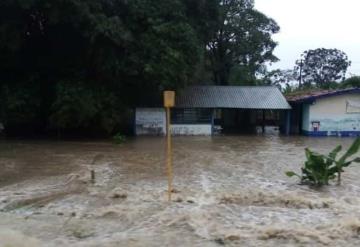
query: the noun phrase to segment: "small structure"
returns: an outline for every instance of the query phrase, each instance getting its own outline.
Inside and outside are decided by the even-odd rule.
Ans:
[[[267,86],[194,86],[188,88],[177,94],[175,107],[172,109],[171,130],[173,135],[212,135],[218,133],[220,130],[224,132],[237,132],[248,131],[260,125],[264,131],[264,125],[273,125],[280,126],[285,133],[289,132],[290,120],[287,113],[291,108],[285,98],[277,87]],[[165,112],[163,108],[136,108],[135,129],[136,135],[165,135]],[[286,125],[286,119],[288,119],[288,125]]]
[[[310,92],[297,95],[287,96],[288,101],[292,107],[291,122],[291,133],[298,134],[302,134],[310,136],[360,136],[360,88],[350,88],[352,89],[332,90],[325,90],[314,92]]]

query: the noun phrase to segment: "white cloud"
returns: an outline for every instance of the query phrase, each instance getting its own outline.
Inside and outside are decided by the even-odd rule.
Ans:
[[[360,75],[360,33],[358,30],[360,4],[360,0],[345,0],[341,1],[335,0],[255,0],[255,7],[259,10],[277,21],[281,28],[280,33],[274,36],[274,39],[279,42],[279,46],[275,49],[275,54],[282,60],[274,65],[275,68],[292,68],[296,60],[304,50],[313,49],[321,47],[328,48],[336,48],[345,51],[353,63],[348,72]]]

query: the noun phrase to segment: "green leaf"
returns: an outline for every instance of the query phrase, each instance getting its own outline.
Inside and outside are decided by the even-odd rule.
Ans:
[[[360,163],[360,157],[356,157],[358,158],[353,159],[351,162]]]
[[[297,176],[297,177],[301,178],[299,175],[294,172],[290,171],[287,171],[285,174],[289,177]]]
[[[344,163],[340,166],[340,168],[344,167],[348,167],[352,162],[353,161],[349,161]]]
[[[328,170],[328,172],[329,176],[338,172],[339,170],[340,169],[336,166],[332,167]]]
[[[329,157],[333,159],[335,159],[337,154],[342,150],[342,146],[340,145],[338,145],[335,149],[330,152]]]
[[[342,164],[348,157],[349,157],[357,153],[360,147],[360,138],[357,138],[350,147],[347,151],[341,158],[340,160]]]
[[[307,159],[309,160],[312,154],[312,152],[307,148],[305,148],[305,154]]]

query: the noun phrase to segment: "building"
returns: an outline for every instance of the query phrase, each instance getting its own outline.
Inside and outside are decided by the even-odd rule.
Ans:
[[[285,133],[289,133],[290,125],[289,111],[291,108],[285,98],[277,87],[267,86],[196,86],[189,87],[176,95],[176,103],[171,112],[171,130],[173,135],[212,135],[221,131],[225,133],[244,132],[254,131],[259,125],[263,131],[265,125],[279,126]],[[137,108],[135,116],[135,129],[136,135],[164,135],[166,116],[163,108]]]
[[[352,89],[332,90],[326,90],[296,95],[288,96],[287,99],[292,107],[291,118],[291,127],[290,132],[296,134],[302,134],[310,136],[360,136],[360,88],[350,88]]]

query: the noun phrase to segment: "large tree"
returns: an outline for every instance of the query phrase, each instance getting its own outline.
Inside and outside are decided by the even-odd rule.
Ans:
[[[1,0],[0,6],[0,122],[5,122],[7,127],[18,125],[26,126],[37,125],[40,129],[57,128],[65,129],[69,128],[98,127],[111,131],[119,121],[123,106],[130,108],[138,104],[148,104],[161,99],[160,94],[163,89],[174,89],[182,87],[191,81],[197,65],[202,59],[208,38],[211,34],[212,19],[216,19],[216,0],[196,1],[182,0],[43,0]]]
[[[308,50],[303,53],[300,59],[296,61],[296,65],[295,69],[298,75],[298,79],[300,83],[308,86],[315,85],[321,87],[325,87],[328,83],[341,81],[345,79],[346,72],[351,63],[348,58],[348,57],[343,51],[336,49],[331,49],[320,48],[312,50]]]
[[[255,80],[256,71],[266,62],[274,62],[278,60],[273,54],[273,51],[276,46],[276,42],[272,39],[272,35],[279,31],[279,27],[275,21],[262,13],[254,9],[254,0],[219,0],[219,16],[217,20],[217,30],[210,42],[207,44],[210,63],[210,67],[216,84],[229,84],[230,73],[235,69],[235,71],[241,73],[241,77],[248,81]]]

